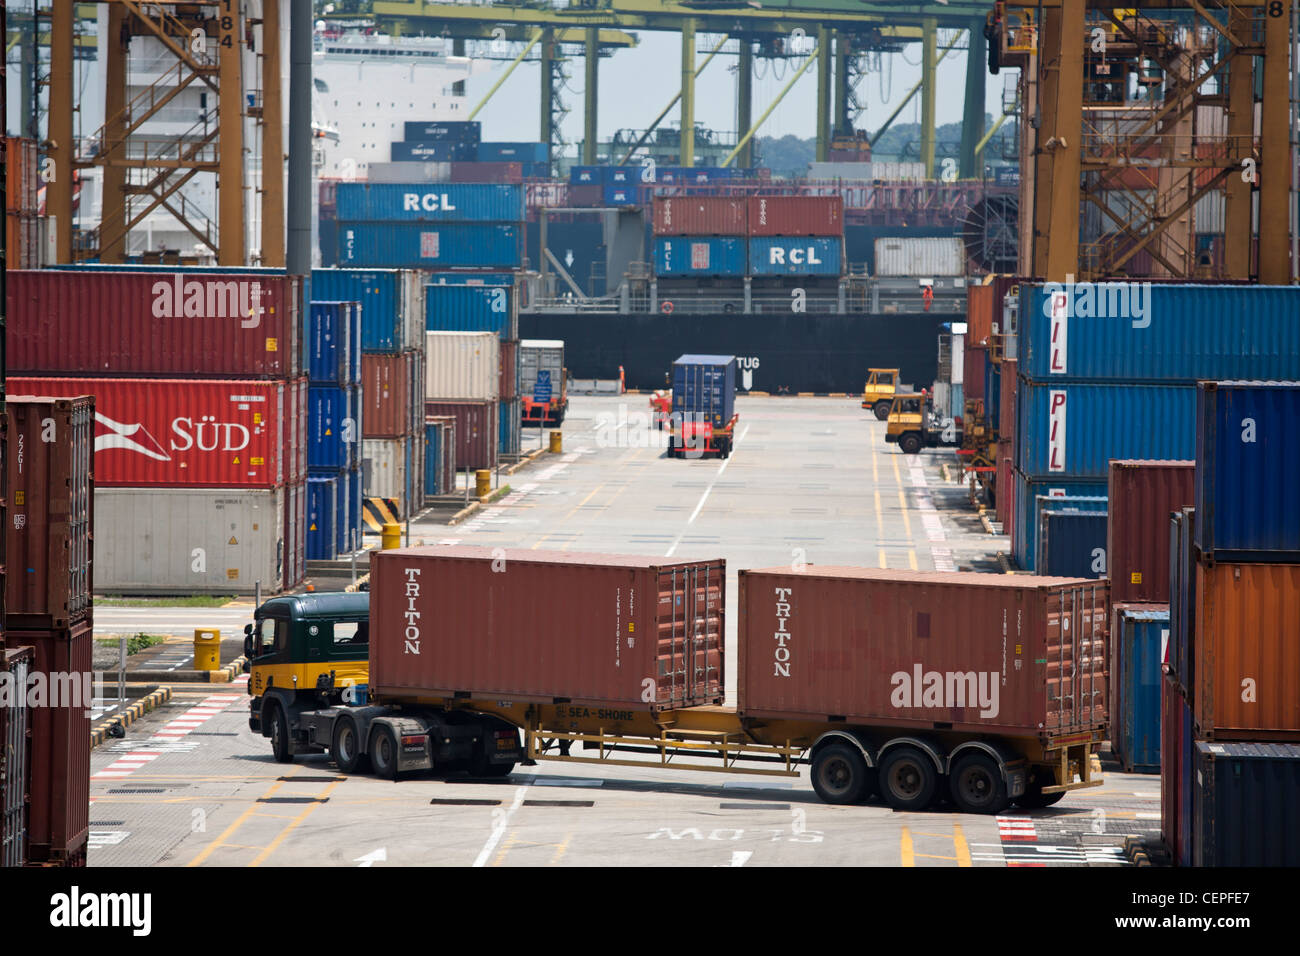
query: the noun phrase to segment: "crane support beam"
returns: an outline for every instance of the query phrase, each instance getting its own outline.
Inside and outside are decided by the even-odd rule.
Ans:
[[[473,120],[491,98],[543,37],[544,29],[538,28],[524,47],[475,107],[468,116],[468,120]]]
[[[284,179],[285,151],[283,137],[283,122],[281,68],[281,31],[280,0],[264,0],[262,27],[262,73],[261,82],[262,98],[261,129],[262,133],[261,260],[263,266],[281,268],[285,267],[285,224]]]
[[[937,72],[936,35],[937,25],[932,18],[923,24],[924,35],[922,42],[922,69],[921,140],[920,144],[921,160],[924,164],[926,179],[934,179],[936,136],[936,78]]]
[[[853,127],[850,105],[850,95],[851,89],[849,71],[852,40],[851,35],[837,30],[835,38],[834,77],[834,109],[832,127],[832,136],[851,136]]]
[[[1228,66],[1227,91],[1228,97],[1227,112],[1229,157],[1234,171],[1225,182],[1224,264],[1227,279],[1249,279],[1252,269],[1252,186],[1242,166],[1242,160],[1254,157],[1254,136],[1253,57],[1236,52]],[[1250,15],[1235,8],[1230,15],[1230,27],[1238,38],[1249,38]]]
[[[695,122],[695,21],[691,19],[684,22],[681,37],[681,74],[680,151],[679,160],[682,167],[691,168],[695,166],[694,144]]]
[[[75,147],[73,135],[74,83],[74,59],[73,36],[75,18],[73,5],[69,3],[55,3],[51,13],[51,31],[48,142],[48,155],[53,164],[53,179],[47,182],[47,213],[55,220],[56,238],[56,261],[60,264],[72,263],[72,200]]]
[[[583,162],[587,165],[595,165],[597,161],[597,135],[599,48],[599,30],[595,27],[589,27],[585,33],[585,65]]]
[[[1043,128],[1040,133],[1039,169],[1048,168],[1053,186],[1048,195],[1048,218],[1039,222],[1040,236],[1047,239],[1044,277],[1049,281],[1062,282],[1078,272],[1080,207],[1078,186],[1081,168],[1081,140],[1083,101],[1083,45],[1078,38],[1085,36],[1085,0],[1064,0],[1062,6],[1045,17],[1043,56]],[[1049,86],[1045,77],[1055,75],[1051,86],[1052,98],[1047,97]],[[1039,176],[1040,190],[1048,177]]]
[[[753,142],[746,135],[752,127],[753,107],[753,41],[749,36],[741,37],[737,77],[737,126],[738,136],[745,137],[739,156],[738,165],[742,168],[753,168]]]
[[[219,131],[218,174],[218,264],[224,266],[245,266],[244,160],[242,58],[244,39],[242,12],[233,4],[230,12],[217,18],[219,59],[218,127]]]
[[[618,165],[626,165],[633,155],[644,143],[673,108],[681,99],[681,90],[679,89],[642,134],[623,156]],[[714,47],[703,61],[694,71],[694,77],[698,78],[728,40],[728,36],[724,35]],[[742,59],[745,44],[742,40]]]
[[[107,34],[104,45],[105,65],[105,122],[102,139],[102,155],[108,162],[125,154],[126,123],[127,45],[122,38],[126,12],[119,4],[112,4],[107,10]],[[102,175],[102,199],[99,253],[101,262],[115,264],[125,262],[127,228],[106,242],[104,224],[119,223],[126,219],[126,185],[127,173],[125,167],[114,164],[105,166]]]
[[[820,162],[827,161],[829,153],[829,141],[831,94],[831,68],[833,56],[833,43],[831,30],[824,26],[819,26],[817,32],[818,65],[816,99],[816,159]]]
[[[546,26],[542,31],[540,53],[540,84],[539,141],[547,144],[546,175],[550,176],[554,136],[554,124],[552,110],[554,90],[555,28]]]
[[[1262,100],[1260,105],[1259,222],[1259,282],[1279,286],[1291,282],[1297,270],[1290,260],[1291,244],[1289,232],[1291,207],[1292,161],[1289,130],[1290,98],[1290,74],[1288,66],[1290,49],[1291,3],[1284,2],[1268,8],[1264,21],[1264,43]]]
[[[959,165],[960,178],[980,178],[976,159],[989,138],[981,138],[984,132],[987,42],[983,32],[984,20],[975,20],[970,25],[966,66],[966,77]],[[998,120],[994,130],[1006,119],[1003,115]]]

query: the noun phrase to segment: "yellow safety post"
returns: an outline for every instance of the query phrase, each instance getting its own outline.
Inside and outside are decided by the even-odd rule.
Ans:
[[[562,431],[551,431],[549,434],[549,452],[555,454],[560,454],[562,451]]]
[[[487,469],[481,469],[475,471],[475,493],[477,497],[481,498],[490,494],[491,488],[491,470]]]
[[[381,550],[387,550],[399,548],[401,545],[401,527],[396,523],[389,522],[383,525],[381,533]]]
[[[220,633],[218,629],[212,628],[196,628],[194,632],[193,645],[195,669],[203,671],[213,671],[219,669],[220,651]]]

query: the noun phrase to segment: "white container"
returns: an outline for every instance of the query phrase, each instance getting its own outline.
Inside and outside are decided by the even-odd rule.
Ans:
[[[519,392],[521,396],[532,398],[539,371],[549,371],[553,398],[559,398],[563,391],[564,381],[564,340],[549,340],[531,339],[520,341],[520,385]]]
[[[450,178],[450,162],[431,162],[407,161],[405,162],[372,162],[368,164],[367,175],[368,181],[374,183],[406,183],[447,182]]]
[[[875,241],[875,275],[887,277],[956,277],[965,275],[966,254],[963,241],[957,237],[937,237],[933,238],[880,238]]]
[[[414,478],[414,467],[411,462],[415,450],[411,437],[397,439],[364,439],[362,445],[363,496],[384,498],[396,501],[399,515],[404,519],[409,513],[407,505],[414,487],[410,480]]]
[[[925,180],[925,168],[923,163],[877,162],[811,162],[808,168],[808,180],[842,180],[848,182],[913,182]]]
[[[195,594],[252,594],[259,581],[264,595],[280,592],[285,570],[285,489],[149,488],[96,488],[95,493],[94,563],[96,589],[108,593]]]
[[[403,328],[403,347],[422,353],[425,347],[425,337],[426,326],[424,285],[427,280],[425,274],[418,270],[402,270]]]
[[[430,400],[466,400],[495,401],[499,394],[499,336],[493,332],[430,331],[425,333],[426,351],[425,399]]]

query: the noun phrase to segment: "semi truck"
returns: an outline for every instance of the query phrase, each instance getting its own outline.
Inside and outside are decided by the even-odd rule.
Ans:
[[[671,410],[669,425],[668,457],[701,457],[711,454],[728,459],[735,443],[738,415],[735,411],[735,382],[737,362],[735,356],[726,355],[683,354],[674,362],[672,370]]]
[[[520,388],[522,419],[524,425],[555,426],[562,424],[568,407],[567,384],[567,370],[564,364],[564,340],[525,339],[520,341]]]
[[[369,593],[283,596],[264,602],[245,632],[251,729],[269,738],[276,761],[288,762],[301,753],[328,753],[342,773],[372,772],[389,780],[411,772],[463,770],[493,778],[544,760],[635,768],[638,773],[702,771],[794,777],[807,765],[815,793],[833,805],[865,802],[875,794],[896,810],[919,810],[943,799],[973,814],[1048,806],[1071,790],[1101,785],[1089,757],[1106,737],[1105,674],[1106,582],[1014,576],[896,572],[849,568],[740,570],[738,707],[723,707],[725,562],[443,546],[373,552]]]

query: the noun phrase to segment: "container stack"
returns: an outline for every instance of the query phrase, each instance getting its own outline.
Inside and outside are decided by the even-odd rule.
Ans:
[[[313,301],[308,320],[309,387],[307,433],[308,480],[307,487],[306,559],[327,561],[359,549],[362,533],[359,521],[362,486],[361,472],[362,398],[362,327],[360,302]]]
[[[548,177],[550,170],[550,144],[545,142],[479,142],[477,152],[477,164],[486,167],[519,164],[522,176],[528,178]],[[471,181],[482,182],[494,182],[499,180],[488,178],[477,178]]]
[[[1017,345],[1016,514],[1012,539],[1014,560],[1022,570],[1036,571],[1042,497],[1105,497],[1109,462],[1118,459],[1189,460],[1194,455],[1196,382],[1201,379],[1284,379],[1300,376],[1300,288],[1286,287],[1103,283],[1053,288],[1049,286],[1022,287]],[[1227,326],[1234,330],[1230,339],[1222,333]]]
[[[38,145],[35,140],[16,137],[5,137],[6,197],[6,217],[5,265],[10,270],[40,268],[40,243],[42,222],[38,216],[39,210],[38,191],[40,186]]]
[[[274,592],[297,585],[304,575],[307,385],[303,371],[299,308],[302,281],[276,270],[199,268],[192,269],[102,266],[8,274],[9,392],[53,398],[91,394],[96,398],[95,553],[98,586],[107,592],[178,594]]]
[[[27,862],[51,865],[84,865],[89,827],[90,715],[92,688],[92,533],[96,518],[94,485],[96,404],[90,396],[62,398],[33,397],[11,380],[5,408],[8,440],[24,453],[6,456],[5,467],[10,519],[5,525],[5,551],[11,572],[5,576],[5,644],[32,649],[26,664],[6,656],[5,669],[45,675],[50,694],[45,706],[13,711],[0,720],[5,732],[0,738],[6,765],[16,767],[19,782],[25,773],[28,800],[25,851],[21,850],[22,813],[14,814],[20,782],[3,785],[5,863],[22,854]],[[29,732],[30,750],[24,755],[21,729]]]
[[[565,365],[565,342],[561,340],[530,339],[520,341],[520,374],[519,385],[523,423],[531,425],[561,425],[567,411],[567,369]]]
[[[1171,531],[1172,631],[1163,706],[1169,725],[1163,739],[1180,754],[1162,769],[1163,836],[1179,864],[1200,866],[1292,866],[1300,864],[1300,834],[1290,822],[1300,800],[1300,530],[1300,508],[1294,489],[1299,462],[1294,424],[1300,414],[1300,382],[1226,381],[1200,383],[1195,394],[1195,506],[1174,516]]]
[[[437,496],[454,494],[457,486],[456,479],[455,454],[457,446],[456,435],[456,418],[451,416],[426,415],[424,433],[424,497],[426,503]]]
[[[477,160],[481,138],[481,124],[476,121],[407,121],[404,125],[404,137],[402,141],[392,143],[391,158],[394,162],[449,162]]]
[[[672,196],[656,196],[652,206],[653,254],[657,276],[663,277],[741,277],[747,274],[748,201],[744,197]]]
[[[523,186],[514,184],[422,182],[405,183],[341,182],[336,187],[339,249],[337,263],[345,267],[382,267],[439,270],[457,268],[516,269],[522,266],[525,209]]]
[[[427,331],[426,336],[426,368],[424,413],[426,417],[449,417],[455,420],[455,447],[449,455],[457,473],[496,468],[499,453],[501,352],[501,341],[498,333],[487,331]]]

